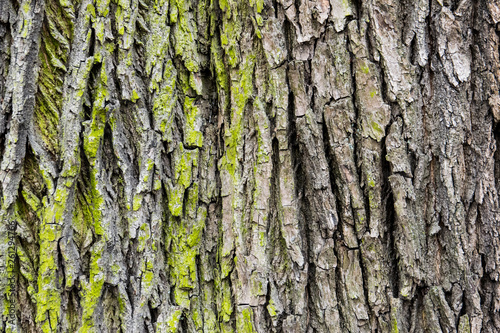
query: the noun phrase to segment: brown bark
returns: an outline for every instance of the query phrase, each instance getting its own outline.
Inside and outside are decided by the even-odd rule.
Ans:
[[[500,138],[499,47],[500,2],[495,0],[301,0],[195,0],[0,0],[0,251],[2,266],[0,282],[0,332],[23,332],[500,332],[500,156],[496,146]]]

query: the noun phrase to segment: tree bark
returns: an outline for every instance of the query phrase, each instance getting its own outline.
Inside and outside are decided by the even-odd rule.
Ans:
[[[500,138],[500,33],[500,0],[0,0],[0,296],[0,332],[361,332],[500,332],[500,154],[496,146]]]

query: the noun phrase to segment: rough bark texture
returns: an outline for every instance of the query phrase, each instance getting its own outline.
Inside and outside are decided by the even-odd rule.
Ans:
[[[500,149],[499,45],[500,0],[0,0],[0,259],[2,266],[0,282],[0,331],[11,332],[408,332],[500,332]]]

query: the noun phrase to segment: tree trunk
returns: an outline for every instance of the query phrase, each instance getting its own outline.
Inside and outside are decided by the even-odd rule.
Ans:
[[[500,136],[500,33],[500,0],[0,0],[0,262],[0,332],[380,332],[500,332],[500,153],[496,146]]]

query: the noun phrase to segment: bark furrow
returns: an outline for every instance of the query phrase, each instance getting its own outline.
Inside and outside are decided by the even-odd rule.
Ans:
[[[2,332],[394,332],[500,332],[500,155],[497,150],[500,116],[500,2],[496,0],[275,0],[0,0],[0,307]]]

